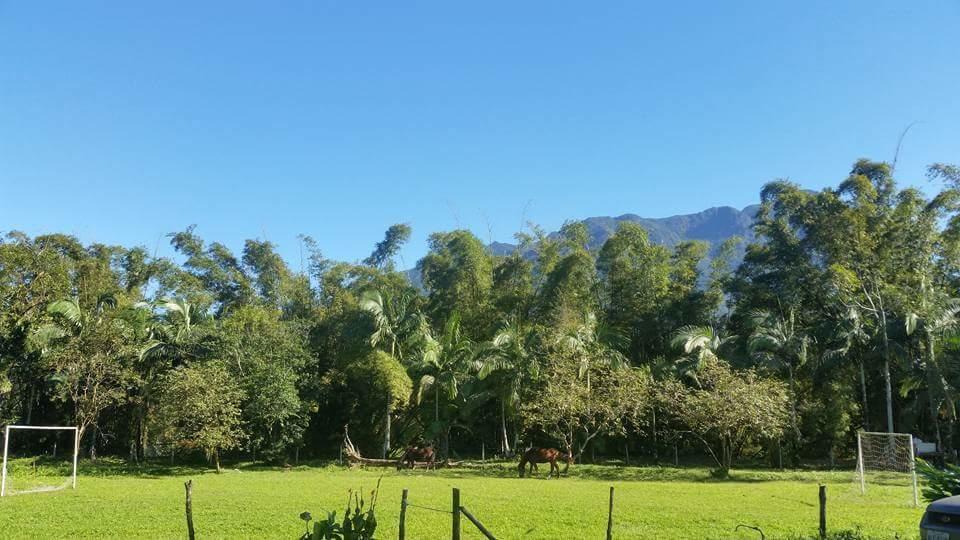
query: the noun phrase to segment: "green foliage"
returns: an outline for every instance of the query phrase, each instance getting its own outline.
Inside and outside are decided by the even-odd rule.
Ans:
[[[241,406],[248,446],[259,456],[277,461],[287,459],[292,448],[298,446],[309,419],[301,394],[299,376],[313,363],[303,331],[296,325],[283,323],[279,310],[271,307],[247,306],[235,310],[222,319],[213,354],[229,361],[231,375],[244,391]]]
[[[352,375],[358,379],[366,379],[377,394],[388,395],[392,401],[390,405],[393,410],[404,407],[408,402],[413,389],[413,384],[403,365],[392,356],[381,351],[373,351],[365,361],[355,366],[357,371]]]
[[[921,493],[927,502],[932,502],[939,499],[956,495],[960,495],[960,466],[952,464],[945,464],[943,468],[939,468],[922,459],[918,458],[916,462],[916,470],[923,482]]]
[[[493,280],[493,266],[492,259],[483,243],[469,231],[459,230],[447,233],[433,233],[429,239],[430,252],[416,264],[428,293],[428,312],[434,321],[447,321],[454,312],[458,312],[471,331],[483,332],[490,323],[487,307]]]
[[[956,300],[960,295],[960,185],[955,166],[936,164],[927,172],[943,189],[929,198],[917,189],[898,187],[887,164],[860,160],[838,185],[814,193],[784,180],[765,185],[744,262],[734,270],[731,264],[742,251],[737,238],[715,245],[669,238],[650,223],[568,222],[554,235],[534,225],[517,236],[517,249],[500,257],[468,230],[432,233],[427,255],[417,263],[424,290],[396,269],[397,255],[412,234],[409,225],[392,225],[362,264],[327,260],[311,237],[300,236],[303,256],[298,269],[288,264],[271,241],[251,239],[237,252],[200,236],[194,227],[169,235],[177,260],[150,255],[154,250],[82,243],[68,235],[9,233],[0,240],[0,422],[80,425],[86,447],[141,460],[157,455],[225,452],[227,458],[280,462],[336,455],[345,424],[365,455],[419,439],[432,439],[442,454],[477,453],[497,439],[503,455],[522,440],[543,439],[607,454],[624,445],[657,461],[669,453],[717,457],[722,472],[740,455],[770,461],[784,396],[790,430],[784,441],[791,462],[849,458],[854,423],[869,430],[894,429],[939,442],[948,456],[956,443],[960,355]],[[189,419],[199,413],[226,431],[205,433]],[[743,388],[752,386],[763,396],[740,400],[748,410],[728,401]],[[216,367],[218,384],[202,388],[198,372]],[[749,438],[726,429],[736,421],[750,427]]]
[[[375,268],[383,268],[392,269],[393,263],[393,259],[399,252],[402,247],[410,238],[412,231],[411,227],[406,224],[395,224],[388,228],[382,241],[378,242],[373,252],[368,258],[364,260],[364,263]]]
[[[377,486],[370,494],[370,506],[364,511],[365,501],[362,493],[350,491],[342,522],[337,521],[336,511],[328,512],[326,519],[314,522],[313,531],[310,530],[311,514],[307,512],[300,513],[300,519],[305,521],[307,530],[300,540],[373,540],[377,525],[377,520],[375,516],[375,508],[380,485],[380,481],[378,479]]]
[[[200,365],[178,368],[167,375],[162,387],[156,427],[162,439],[184,450],[201,449],[220,471],[220,453],[239,446],[243,438],[240,407],[243,393],[238,383],[219,362],[210,362]]]
[[[779,381],[762,377],[752,370],[734,371],[723,360],[715,360],[707,363],[698,374],[699,386],[687,387],[675,381],[666,381],[661,387],[661,399],[668,404],[669,410],[704,446],[717,465],[717,472],[720,477],[726,476],[736,460],[751,443],[780,437],[787,425],[789,400],[785,386]]]
[[[583,371],[578,362],[572,362],[570,357],[559,351],[544,367],[540,379],[542,383],[520,409],[524,425],[528,431],[545,434],[552,440],[561,442],[565,448],[579,456],[593,439],[600,435],[625,435],[628,431],[637,427],[649,403],[649,380],[645,372],[634,368],[618,369],[608,364],[590,364]]]

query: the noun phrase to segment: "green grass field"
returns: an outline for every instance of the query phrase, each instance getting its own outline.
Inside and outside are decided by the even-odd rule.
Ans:
[[[184,538],[186,529],[183,515],[184,481],[194,479],[194,518],[199,538],[296,538],[304,529],[298,515],[305,509],[320,517],[325,509],[342,512],[349,488],[372,489],[382,474],[381,494],[378,506],[379,538],[396,538],[402,488],[408,488],[410,504],[447,510],[451,504],[451,487],[461,488],[462,503],[499,538],[605,538],[609,486],[615,485],[614,538],[760,538],[756,531],[734,531],[738,524],[760,526],[769,538],[799,538],[815,536],[818,522],[817,484],[828,485],[828,522],[831,532],[860,528],[867,538],[916,538],[921,511],[911,506],[911,490],[904,485],[873,485],[865,498],[859,494],[849,472],[782,472],[739,470],[727,481],[712,480],[706,469],[575,465],[567,478],[546,480],[543,465],[537,478],[518,479],[513,463],[436,471],[352,470],[335,466],[299,467],[289,470],[243,467],[218,474],[201,469],[157,467],[131,468],[103,461],[94,466],[81,462],[78,489],[17,495],[0,499],[0,538]],[[450,515],[412,506],[407,517],[408,539],[449,539]],[[482,538],[466,521],[464,538]]]

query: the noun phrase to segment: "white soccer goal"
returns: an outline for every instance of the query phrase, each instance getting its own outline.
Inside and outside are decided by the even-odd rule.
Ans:
[[[59,490],[71,485],[75,490],[77,475],[77,460],[79,448],[79,430],[75,427],[7,425],[5,429],[2,468],[0,483],[0,496],[22,493]],[[25,484],[23,488],[13,489],[8,486],[8,466],[11,435],[16,430],[67,431],[73,433],[71,449],[73,454],[66,454],[73,459],[66,466],[71,471],[67,480],[59,484],[45,484],[44,482],[49,480],[49,474],[43,470],[38,473],[35,463],[30,469],[21,470],[20,474],[31,477],[31,482]],[[54,438],[53,455],[56,455],[56,444]]]
[[[912,488],[914,505],[919,505],[914,449],[914,440],[911,434],[893,433],[865,432],[858,432],[857,471],[861,494],[865,494],[868,483],[895,485],[909,482]]]

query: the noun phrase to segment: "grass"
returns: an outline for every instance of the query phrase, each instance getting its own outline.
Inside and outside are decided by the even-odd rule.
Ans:
[[[78,489],[0,498],[0,530],[3,538],[183,538],[186,530],[183,514],[184,482],[193,478],[194,521],[200,538],[296,538],[305,530],[298,516],[304,509],[319,517],[328,509],[342,514],[349,489],[361,487],[368,492],[383,475],[378,511],[379,538],[396,538],[401,491],[408,487],[411,506],[407,514],[408,539],[437,539],[450,537],[450,515],[419,506],[449,510],[453,486],[461,489],[461,502],[499,538],[605,538],[609,486],[615,486],[614,538],[760,538],[756,532],[736,528],[739,523],[761,527],[768,538],[804,538],[816,535],[818,521],[817,484],[828,485],[828,523],[831,531],[860,529],[867,538],[916,538],[921,511],[911,506],[911,492],[905,483],[871,485],[867,496],[861,496],[850,472],[736,470],[728,481],[711,480],[708,469],[574,465],[567,478],[546,480],[544,465],[536,478],[518,479],[514,463],[488,463],[483,466],[436,471],[352,470],[333,465],[296,467],[290,470],[245,466],[218,475],[200,468],[153,466],[137,468],[102,460],[95,465],[81,462]],[[464,519],[464,539],[481,538]],[[10,469],[22,478],[28,472],[27,465],[14,463]]]

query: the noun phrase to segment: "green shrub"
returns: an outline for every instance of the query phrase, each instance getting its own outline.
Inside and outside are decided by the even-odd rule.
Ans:
[[[370,507],[364,512],[365,502],[362,493],[350,490],[342,523],[338,522],[336,512],[328,512],[326,519],[314,522],[312,532],[309,524],[313,519],[309,512],[300,513],[300,519],[306,522],[306,533],[301,536],[301,540],[373,540],[377,524],[374,511],[381,480],[378,480],[376,488],[370,492]]]
[[[960,495],[960,467],[947,463],[943,469],[938,468],[924,460],[918,458],[916,461],[916,469],[923,481],[922,495],[927,502],[931,502],[943,498],[955,495]]]

